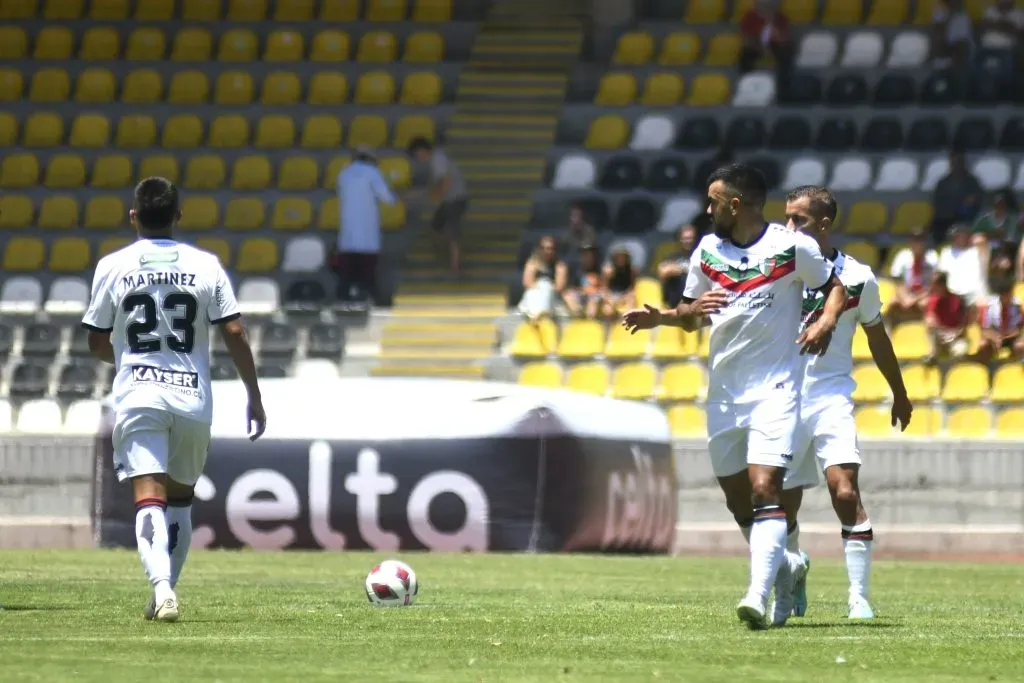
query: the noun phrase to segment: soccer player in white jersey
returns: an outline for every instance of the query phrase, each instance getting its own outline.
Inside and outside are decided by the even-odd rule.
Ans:
[[[703,237],[693,255],[680,307],[661,311],[649,306],[626,313],[622,324],[631,331],[666,325],[693,331],[710,323],[707,423],[711,464],[726,498],[726,504],[750,541],[751,575],[749,590],[737,607],[737,616],[753,628],[766,627],[767,597],[779,574],[791,571],[785,556],[787,521],[780,497],[785,472],[792,460],[802,353],[822,353],[846,301],[845,292],[814,240],[776,224],[768,224],[762,215],[767,191],[763,175],[752,167],[736,164],[717,170],[708,180],[709,213],[714,220],[714,233]],[[798,334],[804,287],[821,290],[827,299],[821,317]]]
[[[130,216],[139,236],[136,242],[100,260],[95,271],[90,302],[82,323],[89,331],[89,348],[94,356],[116,367],[112,398],[115,421],[113,433],[114,465],[119,481],[131,480],[135,501],[137,550],[154,591],[145,615],[149,620],[176,621],[180,613],[175,589],[187,556],[192,532],[191,508],[195,485],[204,468],[209,445],[212,414],[209,348],[209,330],[217,327],[248,391],[248,423],[250,440],[258,439],[265,430],[266,420],[253,359],[229,278],[215,255],[175,241],[171,231],[180,217],[178,191],[167,179],[153,177],[138,183]]]
[[[829,236],[838,211],[834,197],[825,187],[807,186],[795,189],[787,196],[786,213],[789,228],[813,238],[833,265],[848,295],[846,306],[836,326],[827,353],[806,359],[803,377],[800,418],[796,442],[797,465],[787,472],[782,500],[792,525],[786,554],[799,554],[807,567],[806,555],[799,551],[797,516],[804,488],[818,485],[818,471],[823,469],[834,509],[840,521],[849,582],[848,616],[852,619],[871,619],[874,615],[868,599],[873,531],[861,499],[858,476],[861,461],[857,439],[852,394],[854,390],[852,346],[858,324],[864,328],[873,359],[892,391],[891,421],[905,430],[913,410],[906,392],[898,359],[883,323],[877,280],[870,268],[830,245]],[[806,571],[796,578],[793,605],[783,603],[777,586],[773,622],[784,622],[790,611],[800,617],[806,612]],[[813,324],[824,305],[820,293],[808,289],[804,301],[805,324]]]

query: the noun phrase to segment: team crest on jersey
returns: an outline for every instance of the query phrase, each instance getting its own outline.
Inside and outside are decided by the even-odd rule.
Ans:
[[[758,268],[759,272],[765,277],[770,277],[773,272],[774,272],[776,264],[776,257],[771,257],[760,261]]]

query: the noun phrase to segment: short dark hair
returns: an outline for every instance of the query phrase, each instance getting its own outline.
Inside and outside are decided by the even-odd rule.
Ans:
[[[787,203],[796,201],[805,198],[809,199],[812,205],[812,211],[817,215],[828,218],[834,222],[838,213],[838,207],[834,196],[826,187],[818,185],[805,185],[793,189],[786,197]]]
[[[162,232],[170,229],[177,217],[179,210],[179,197],[177,187],[164,177],[150,177],[139,182],[135,189],[133,206],[138,224],[144,230],[148,232]]]
[[[426,138],[421,136],[412,139],[409,143],[407,150],[411,156],[420,150],[424,150],[429,151],[433,149],[433,144]]]
[[[741,201],[745,204],[758,207],[764,207],[767,195],[767,185],[763,174],[757,169],[752,166],[740,163],[725,165],[711,174],[706,182],[708,186],[720,180],[740,197]]]

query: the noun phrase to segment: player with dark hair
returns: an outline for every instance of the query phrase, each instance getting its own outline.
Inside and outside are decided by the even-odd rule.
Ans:
[[[623,325],[632,331],[667,325],[693,331],[710,324],[707,420],[710,459],[729,508],[750,544],[751,574],[749,590],[736,609],[739,617],[753,628],[765,628],[768,592],[775,586],[777,602],[792,601],[794,583],[802,567],[789,565],[786,554],[787,520],[780,498],[785,472],[793,461],[802,353],[823,354],[847,296],[814,240],[764,219],[766,184],[759,170],[740,163],[719,169],[708,179],[708,212],[714,223],[713,233],[702,238],[692,257],[680,306],[664,311],[648,306],[624,314]],[[801,304],[805,287],[821,291],[826,301],[819,319],[796,336],[801,320]]]
[[[878,283],[870,268],[830,245],[830,236],[838,211],[835,199],[828,189],[818,186],[804,186],[791,191],[786,199],[787,226],[814,239],[822,252],[834,265],[835,271],[847,293],[847,304],[835,327],[831,344],[824,355],[810,357],[805,363],[801,396],[801,410],[796,442],[797,466],[787,472],[782,500],[791,524],[787,553],[798,553],[808,569],[810,563],[799,548],[796,520],[804,488],[817,485],[819,468],[824,471],[833,506],[841,525],[849,582],[848,616],[852,619],[869,619],[874,617],[868,598],[873,531],[861,499],[858,476],[861,460],[857,441],[852,394],[854,390],[852,345],[857,326],[862,326],[866,334],[871,355],[894,395],[891,413],[892,424],[905,429],[911,419],[912,409],[904,384],[899,363],[882,319]],[[821,293],[808,289],[804,301],[805,324],[814,325],[825,303]],[[793,614],[801,617],[807,609],[806,572],[796,581]],[[784,621],[788,614],[779,614],[787,608],[777,602],[775,621]]]
[[[173,240],[173,227],[180,218],[178,189],[166,179],[153,177],[138,183],[130,216],[138,234],[138,241],[101,259],[95,270],[90,302],[83,321],[92,355],[116,367],[112,396],[115,421],[113,432],[114,466],[119,481],[131,480],[135,503],[137,548],[154,593],[144,615],[149,619],[176,621],[180,614],[175,589],[187,556],[192,532],[191,508],[195,485],[203,470],[209,448],[212,413],[209,348],[210,327],[217,327],[248,391],[248,422],[250,439],[255,440],[265,431],[266,420],[253,359],[229,278],[215,255]]]

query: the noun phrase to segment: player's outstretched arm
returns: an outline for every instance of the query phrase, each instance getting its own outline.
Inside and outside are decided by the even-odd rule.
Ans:
[[[234,318],[219,325],[221,335],[234,364],[247,390],[249,404],[248,409],[248,423],[250,439],[254,441],[262,435],[266,428],[266,417],[263,405],[253,356],[244,327],[239,318]]]
[[[677,308],[660,310],[647,304],[643,308],[632,310],[623,315],[622,325],[632,333],[661,326],[679,327],[692,332],[709,323],[709,316],[720,311],[728,302],[728,294],[723,290],[706,291],[694,300],[685,300]]]
[[[870,352],[876,365],[888,384],[893,395],[892,422],[893,426],[899,423],[903,432],[911,420],[912,406],[908,398],[899,362],[890,338],[879,317],[878,323],[871,325],[864,325]]]

